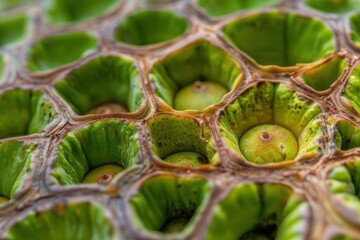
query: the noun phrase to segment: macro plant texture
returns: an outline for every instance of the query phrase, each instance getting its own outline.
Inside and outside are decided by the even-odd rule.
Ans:
[[[244,240],[250,239],[265,240],[360,240],[360,4],[358,0],[64,0],[0,0],[0,240],[45,239],[114,240],[118,239],[151,240],[173,239]]]

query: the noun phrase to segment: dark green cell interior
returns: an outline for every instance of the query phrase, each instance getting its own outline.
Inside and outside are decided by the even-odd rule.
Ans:
[[[250,88],[243,93],[231,103],[225,109],[221,114],[219,120],[220,133],[223,138],[229,147],[241,154],[239,147],[239,141],[245,132],[253,127],[265,124],[272,124],[280,126],[292,132],[297,139],[298,143],[298,157],[310,154],[313,156],[318,153],[318,140],[322,133],[320,125],[320,121],[316,116],[321,113],[321,109],[315,103],[310,100],[305,98],[294,91],[290,90],[285,84],[271,83],[260,83]]]
[[[5,15],[5,14],[0,17],[0,48],[6,46],[10,44],[16,43],[22,40],[26,37],[28,28],[29,26],[29,21],[27,16],[25,15]]]
[[[3,197],[7,199],[11,199],[18,190],[22,188],[26,177],[29,175],[30,167],[32,160],[32,154],[35,149],[35,146],[31,144],[26,144],[22,142],[9,141],[0,143],[0,197]]]
[[[26,66],[30,72],[37,72],[49,70],[59,67],[63,65],[71,63],[88,54],[95,51],[98,43],[96,37],[92,35],[82,32],[73,32],[59,35],[50,36],[39,40],[33,44],[27,53],[27,62]]]
[[[353,42],[356,46],[356,47],[360,48],[360,13],[356,13],[350,17],[350,36]],[[360,6],[360,1],[359,4]]]
[[[335,199],[339,200],[352,212],[351,216],[360,224],[360,159],[354,159],[356,160],[340,165],[338,165],[332,169],[328,176],[329,180],[329,186],[332,193]]]
[[[221,16],[237,12],[243,10],[247,10],[261,8],[269,6],[280,2],[280,0],[198,0],[197,2],[199,6],[205,10],[210,16],[215,17]]]
[[[43,93],[37,91],[18,89],[14,89],[12,90],[8,90],[0,94],[0,138],[4,138],[24,135],[41,132],[57,115],[51,103],[43,97]]]
[[[205,159],[207,163],[214,163],[217,161],[218,157],[212,144],[212,137],[210,129],[206,126],[202,125],[200,126],[197,122],[190,118],[187,118],[170,115],[159,115],[149,120],[148,129],[150,133],[151,142],[153,151],[160,159],[164,160],[168,157],[178,153],[193,152],[198,154]],[[196,162],[191,165],[198,165]]]
[[[305,72],[302,76],[303,81],[309,86],[314,89],[318,91],[322,91],[327,89],[340,77],[344,70],[347,66],[347,64],[346,60],[340,57],[335,57],[329,61],[321,64]]]
[[[61,141],[57,150],[56,160],[51,172],[52,181],[56,184],[67,185],[77,184],[81,183],[88,172],[95,168],[108,164],[115,164],[124,168],[128,168],[134,165],[138,158],[139,145],[138,140],[138,134],[136,128],[133,124],[118,120],[110,120],[106,121],[99,121],[88,125],[78,130],[68,133]]]
[[[242,72],[242,70],[225,51],[205,41],[198,41],[175,52],[159,62],[155,64],[151,71],[151,78],[156,87],[156,94],[170,106],[174,108],[174,99],[177,92],[187,86],[192,84],[197,81],[207,82],[207,81],[216,83],[223,86],[229,90],[233,89],[236,82]]]
[[[187,219],[188,221],[186,225],[179,233],[184,234],[190,232],[193,228],[195,223],[199,217],[199,215],[204,209],[210,194],[210,185],[206,180],[198,177],[179,177],[171,175],[164,175],[150,178],[143,183],[137,193],[130,199],[131,219],[137,228],[154,233],[163,234],[169,234],[162,232],[163,227],[166,227],[168,223],[178,219]]]
[[[357,240],[357,238],[350,236],[342,235],[338,235],[334,237],[333,236],[332,240]]]
[[[142,46],[158,43],[174,39],[182,35],[188,29],[189,25],[188,21],[183,17],[179,16],[174,13],[170,11],[164,10],[144,10],[129,16],[121,21],[119,25],[115,30],[114,35],[117,41],[122,42],[133,45]]]
[[[143,103],[144,99],[140,84],[140,78],[138,70],[133,61],[123,58],[115,56],[101,56],[90,61],[72,71],[55,85],[56,90],[61,96],[73,109],[76,113],[82,115],[87,114],[93,109],[102,105],[115,103],[123,106],[125,110],[132,112],[137,111]]]
[[[318,60],[334,51],[334,38],[333,31],[318,19],[313,19],[298,15],[294,13],[284,13],[277,11],[271,11],[266,13],[254,14],[228,23],[223,30],[226,37],[229,40],[240,50],[247,54],[259,64],[264,65],[275,65],[283,67],[292,66],[301,63],[310,63]]]
[[[213,214],[210,224],[206,231],[206,239],[210,240],[221,239],[233,240],[244,239],[259,239],[264,240],[277,239],[281,240],[296,239],[305,239],[307,236],[307,229],[309,225],[309,208],[307,203],[302,201],[294,195],[290,189],[281,185],[271,184],[257,184],[253,183],[247,184],[239,183],[231,190],[223,200],[214,207]]]
[[[55,240],[72,239],[83,240],[114,239],[118,238],[112,226],[103,209],[100,205],[93,203],[70,203],[64,206],[62,205],[55,205],[52,209],[37,211],[34,210],[29,212],[18,222],[11,227],[6,233],[6,239],[12,240],[19,239]]]
[[[348,12],[360,9],[360,2],[357,0],[306,0],[306,5],[315,9],[328,13],[344,14]]]
[[[75,0],[48,0],[47,11],[47,16],[50,22],[55,25],[64,25],[76,22],[79,22],[98,17],[106,12],[110,10],[123,0]]]
[[[358,147],[360,147],[360,129],[352,124],[345,121],[339,121],[336,125],[335,141],[335,145],[340,149],[343,150],[347,150],[352,149]]]
[[[346,98],[356,112],[360,113],[360,94],[359,96],[360,88],[360,65],[357,65],[352,71],[347,83],[344,88],[344,90],[342,94],[342,96]]]

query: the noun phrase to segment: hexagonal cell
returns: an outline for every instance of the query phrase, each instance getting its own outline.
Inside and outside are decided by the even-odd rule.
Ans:
[[[360,8],[360,2],[356,0],[309,0],[305,1],[306,5],[317,10],[327,13],[345,14],[346,13],[352,11],[359,10]]]
[[[212,141],[212,135],[209,127],[203,124],[202,125],[190,118],[161,114],[149,120],[148,128],[150,135],[153,152],[163,161],[170,164],[186,167],[199,167],[208,164],[214,164],[218,162],[219,157],[214,148]]]
[[[222,16],[241,11],[242,10],[248,10],[261,8],[269,6],[276,4],[280,2],[280,0],[244,0],[197,0],[197,2],[198,6],[205,10],[210,17],[217,17]]]
[[[360,147],[360,128],[347,121],[343,120],[341,120],[336,123],[335,130],[335,137],[334,141],[337,148],[342,150],[344,151],[359,147]]]
[[[122,20],[115,30],[114,35],[117,41],[128,44],[139,46],[144,46],[163,42],[172,40],[180,36],[186,32],[189,27],[189,23],[186,18],[179,15],[174,12],[167,10],[142,10],[131,15]]]
[[[153,66],[150,76],[156,88],[155,94],[159,97],[169,106],[177,110],[202,110],[220,101],[227,92],[233,89],[242,79],[242,70],[239,65],[235,62],[228,53],[206,41],[197,41],[171,54]]]
[[[329,172],[328,177],[328,182],[329,186],[332,196],[332,201],[333,205],[339,214],[351,221],[357,224],[360,224],[360,161],[359,157],[352,160],[343,164],[337,165]]]
[[[80,58],[85,56],[96,50],[98,42],[95,36],[82,32],[73,32],[50,36],[49,36],[39,40],[33,44],[27,53],[27,61],[26,65],[27,69],[31,72],[38,72],[50,70],[73,62]]]
[[[210,224],[206,231],[206,239],[225,239],[229,240],[244,239],[277,239],[281,240],[294,239],[306,239],[309,233],[311,221],[311,213],[309,205],[293,193],[291,189],[282,185],[273,184],[239,183],[233,187],[229,193],[212,209],[213,215]]]
[[[21,41],[25,38],[29,29],[29,21],[27,16],[22,14],[14,14],[12,15],[4,15],[0,17],[0,48],[7,46],[11,44],[19,43]]]
[[[357,65],[352,71],[350,76],[349,76],[347,84],[345,86],[340,99],[342,103],[347,109],[360,113],[360,95],[358,94],[360,90],[360,65]]]
[[[314,157],[318,155],[320,151],[318,141],[322,135],[321,122],[317,115],[322,111],[315,103],[294,91],[289,89],[284,83],[258,83],[247,90],[243,93],[222,111],[219,120],[220,133],[227,146],[233,151],[249,162],[257,164],[278,163],[285,161],[298,160],[304,158]]]
[[[141,88],[141,82],[139,72],[133,60],[122,57],[108,55],[110,56],[101,56],[91,60],[67,74],[63,79],[56,83],[55,88],[58,93],[72,108],[78,115],[93,114],[104,114],[116,112],[134,112],[140,109],[145,103],[145,98]]]
[[[194,229],[196,223],[204,210],[210,195],[210,184],[203,178],[195,176],[188,176],[164,175],[166,174],[152,177],[144,181],[136,192],[131,197],[129,201],[130,207],[129,214],[130,219],[136,228],[149,234],[163,237],[168,236],[177,236],[176,239],[181,239]]]
[[[349,20],[350,28],[350,37],[352,41],[352,43],[356,46],[354,47],[360,48],[360,13],[352,14]]]
[[[24,142],[16,141],[8,141],[0,143],[0,204],[8,201],[13,198],[15,194],[19,192],[24,187],[25,183],[25,179],[29,178],[31,166],[34,157],[33,152],[34,154],[36,148],[34,144],[28,144]]]
[[[119,239],[112,224],[111,223],[108,214],[104,211],[104,207],[96,203],[82,202],[84,203],[69,203],[57,203],[50,207],[48,206],[31,210],[24,215],[12,226],[5,233],[5,239],[37,239],[41,240],[52,239],[68,239],[91,240],[104,239],[111,240]]]
[[[14,89],[10,90],[6,90],[0,94],[0,138],[4,138],[24,135],[36,133],[43,131],[46,126],[55,118],[57,114],[49,101],[45,98],[43,93],[39,91],[20,89]]]
[[[305,17],[291,12],[285,13],[277,11],[271,11],[263,13],[250,15],[231,22],[225,25],[223,31],[227,39],[234,44],[237,48],[245,53],[259,64],[264,65],[274,65],[282,67],[294,66],[301,63],[309,63],[314,62],[333,52],[335,43],[334,35],[331,29],[318,19]]]
[[[92,123],[82,128],[69,133],[62,139],[58,147],[54,161],[51,167],[50,177],[54,184],[67,185],[71,185],[83,183],[86,184],[100,184],[104,185],[108,184],[119,176],[121,172],[135,164],[139,158],[139,146],[137,129],[135,125],[121,120],[106,120]]]
[[[318,65],[305,71],[300,75],[305,84],[314,89],[318,91],[322,91],[326,90],[341,76],[348,65],[345,59],[341,57],[334,57],[325,62],[322,62]]]
[[[47,3],[47,16],[50,22],[54,25],[66,25],[72,23],[81,22],[87,20],[93,19],[100,16],[114,8],[120,2],[124,0],[104,0],[100,1],[96,0],[79,0],[75,1],[71,0],[48,0]]]

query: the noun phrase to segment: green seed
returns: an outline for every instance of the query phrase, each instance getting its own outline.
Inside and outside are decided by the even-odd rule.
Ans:
[[[273,163],[294,159],[296,157],[298,150],[298,145],[297,140],[293,134],[288,130],[278,125],[264,124],[265,125],[260,125],[250,129],[241,137],[239,147],[246,160],[258,164]]]
[[[1,196],[0,197],[0,204],[1,204],[5,203],[9,201],[10,200],[5,197]]]
[[[165,158],[164,161],[176,165],[186,166],[197,167],[203,165],[201,164],[206,164],[208,163],[207,158],[198,153],[192,152],[178,152],[180,153],[176,153]]]
[[[176,110],[185,110],[189,109],[194,110],[201,110],[215,103],[219,102],[222,98],[228,91],[225,87],[219,84],[211,82],[207,82],[195,81],[193,84],[189,85],[178,91],[175,97],[174,106]]]
[[[83,183],[97,183],[105,185],[110,183],[115,176],[120,172],[124,170],[124,168],[120,166],[111,164],[107,164],[96,168],[90,171],[85,177],[83,181]]]
[[[184,218],[175,218],[177,219],[173,219],[165,223],[163,227],[162,227],[160,231],[166,233],[172,233],[181,232],[186,226],[188,222],[188,219]]]

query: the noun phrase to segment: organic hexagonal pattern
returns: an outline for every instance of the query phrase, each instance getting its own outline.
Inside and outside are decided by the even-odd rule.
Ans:
[[[31,0],[0,0],[0,104],[0,239],[148,239],[155,240],[178,239],[260,239],[309,240],[360,239],[360,65],[359,61],[360,31],[359,2],[354,0],[129,0]]]

